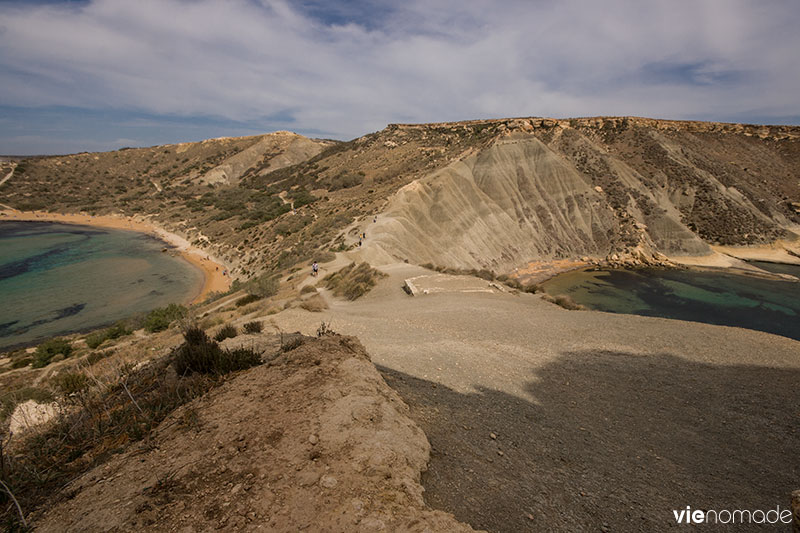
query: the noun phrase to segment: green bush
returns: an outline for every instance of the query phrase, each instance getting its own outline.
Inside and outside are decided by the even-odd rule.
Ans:
[[[67,372],[60,374],[54,378],[54,384],[61,394],[65,396],[70,396],[74,394],[79,394],[85,391],[89,388],[90,384],[89,378],[82,372]]]
[[[187,310],[184,306],[176,304],[171,304],[165,307],[156,309],[150,312],[145,319],[144,326],[145,330],[151,333],[166,330],[173,321],[186,317]]]
[[[262,322],[258,321],[253,321],[247,323],[243,325],[243,329],[245,333],[250,334],[260,333],[263,328]]]
[[[99,351],[90,353],[87,357],[87,362],[90,366],[101,360],[108,357],[114,353],[113,350],[106,350],[104,351]]]
[[[266,273],[252,279],[246,283],[245,288],[250,295],[255,295],[261,298],[265,298],[273,296],[278,293],[279,285],[278,277],[271,273]]]
[[[29,365],[33,362],[33,357],[29,356],[20,357],[13,360],[11,366],[12,369],[16,369],[25,367]]]
[[[238,333],[237,328],[234,326],[229,324],[222,327],[217,333],[214,338],[215,341],[220,342],[224,341],[225,339],[237,337]]]
[[[184,332],[185,342],[173,353],[173,362],[176,372],[180,375],[185,375],[193,373],[222,375],[233,371],[246,369],[261,363],[260,354],[250,349],[223,350],[216,341],[210,339],[204,331],[197,327],[189,327]]]
[[[67,339],[59,338],[54,338],[38,346],[34,356],[34,359],[32,364],[33,368],[41,368],[48,365],[54,357],[60,354],[65,358],[72,354],[72,345]]]
[[[86,339],[86,343],[88,347],[94,349],[98,347],[107,340],[116,339],[120,337],[128,335],[132,333],[131,329],[123,323],[118,323],[113,326],[104,330],[92,333]]]
[[[238,299],[237,299],[235,303],[236,307],[241,307],[259,300],[262,298],[258,295],[252,294],[248,294]]]

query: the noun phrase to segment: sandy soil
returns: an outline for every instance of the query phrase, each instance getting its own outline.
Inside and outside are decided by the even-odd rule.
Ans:
[[[404,279],[425,274],[426,270],[404,264],[383,267],[391,275],[361,300],[350,303],[327,298],[331,308],[319,314],[292,309],[267,318],[288,331],[313,332],[324,319],[335,331],[359,336],[388,381],[411,407],[411,416],[427,434],[433,448],[428,474],[423,478],[427,503],[477,527],[495,531],[663,531],[675,526],[672,510],[686,507],[709,509],[788,507],[791,491],[800,488],[800,462],[795,451],[800,448],[800,393],[800,343],[787,338],[743,329],[649,317],[566,310],[541,300],[538,295],[476,292],[443,292],[410,298],[401,289]]]
[[[721,253],[743,260],[752,260],[793,264],[800,265],[800,242],[796,241],[779,241],[768,245],[741,247],[711,246],[715,251]]]
[[[586,268],[595,264],[588,256],[585,260],[558,259],[549,261],[537,261],[529,262],[525,267],[514,269],[512,276],[524,284],[533,283],[540,283],[549,279],[559,274],[578,269]]]
[[[0,214],[0,220],[37,221],[48,221],[141,232],[146,233],[163,241],[175,247],[181,257],[199,269],[204,274],[204,281],[199,293],[192,299],[190,303],[198,303],[203,301],[207,295],[213,292],[226,292],[230,287],[231,281],[230,277],[222,274],[228,269],[221,261],[205,252],[194,247],[185,239],[156,226],[150,221],[135,217],[126,217],[114,215],[94,216],[86,214],[65,214],[36,211],[30,212],[23,212],[15,210],[2,210]]]

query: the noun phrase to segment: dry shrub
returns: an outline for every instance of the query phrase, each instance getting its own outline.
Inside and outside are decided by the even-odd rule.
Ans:
[[[248,294],[238,299],[235,303],[236,307],[241,307],[259,300],[263,297],[253,294]]]
[[[312,293],[316,293],[317,289],[312,285],[306,285],[301,289],[300,294],[302,295]]]
[[[216,315],[212,317],[211,316],[204,318],[200,323],[200,327],[204,329],[208,329],[213,327],[219,325],[223,324],[225,320],[223,316]]]
[[[191,326],[184,331],[185,342],[173,352],[173,364],[178,375],[187,375],[193,373],[220,375],[239,370],[246,369],[261,363],[261,357],[259,353],[249,349],[223,350],[216,341],[210,339],[203,330],[195,326]]]
[[[318,294],[317,294],[307,299],[302,301],[299,306],[303,309],[312,312],[320,312],[328,308],[328,306],[324,299]]]
[[[585,310],[586,307],[575,302],[570,296],[562,294],[558,295],[554,297],[546,293],[543,297],[546,301],[556,304],[565,309],[572,310]]]
[[[286,352],[291,351],[299,347],[306,342],[306,338],[302,335],[298,333],[296,334],[291,334],[281,338],[281,351]]]
[[[238,332],[237,328],[233,325],[227,324],[218,331],[214,337],[214,341],[221,342],[229,338],[233,338],[237,336]]]
[[[56,385],[64,395],[79,394],[76,408],[65,411],[48,426],[23,438],[14,457],[7,460],[2,475],[4,483],[13,491],[23,510],[27,512],[48,501],[70,480],[104,462],[112,455],[124,449],[130,442],[143,439],[174,409],[209,390],[216,382],[213,378],[199,374],[183,377],[168,371],[170,362],[165,358],[149,364],[135,371],[124,369],[102,385],[89,388],[86,376],[73,373],[63,374],[56,379]],[[6,494],[0,491],[0,524],[13,524],[15,511],[6,505]]]
[[[534,283],[529,283],[531,284],[527,284],[523,287],[524,292],[533,294],[541,292],[545,292],[542,286],[538,284]]]
[[[259,321],[251,321],[243,325],[243,331],[248,334],[256,334],[262,332],[263,328],[263,323]]]
[[[331,290],[335,296],[344,297],[349,300],[354,300],[362,296],[374,287],[379,279],[387,275],[373,268],[368,263],[364,262],[358,265],[352,263],[338,271],[330,274],[323,279],[325,283],[325,287]]]

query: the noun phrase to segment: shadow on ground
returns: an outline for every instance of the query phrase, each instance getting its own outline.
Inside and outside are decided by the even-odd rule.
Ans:
[[[425,431],[434,449],[424,481],[427,502],[434,508],[446,510],[475,527],[496,531],[545,530],[562,531],[656,531],[676,528],[673,509],[762,509],[789,508],[791,490],[800,489],[800,370],[700,364],[667,354],[640,356],[625,352],[569,352],[534,372],[526,388],[534,402],[485,388],[468,395],[382,367],[378,369],[411,407],[412,416]],[[707,527],[715,531],[728,530],[720,525]],[[743,531],[741,524],[729,530]]]

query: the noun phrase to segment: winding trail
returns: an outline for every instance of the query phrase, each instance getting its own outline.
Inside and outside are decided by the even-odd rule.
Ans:
[[[4,178],[0,179],[0,187],[12,177],[17,166],[17,163],[12,163],[11,166],[11,170]]]

